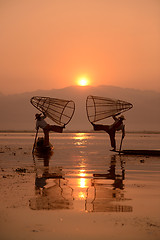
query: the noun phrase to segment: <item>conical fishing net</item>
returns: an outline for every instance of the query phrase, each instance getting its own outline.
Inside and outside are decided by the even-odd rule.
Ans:
[[[101,97],[95,96],[88,96],[86,102],[86,109],[88,118],[90,122],[96,122],[112,116],[116,114],[119,114],[123,112],[128,110],[134,106],[130,103],[125,101],[114,99]]]
[[[68,124],[72,118],[75,110],[75,103],[72,101],[60,99],[53,98],[47,97],[35,96],[30,99],[31,104],[40,111],[45,113],[47,117],[48,117],[56,123],[60,125]]]

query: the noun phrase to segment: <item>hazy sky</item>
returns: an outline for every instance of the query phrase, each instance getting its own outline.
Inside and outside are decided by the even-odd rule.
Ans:
[[[160,90],[160,0],[44,0],[0,0],[0,30],[1,34],[0,41],[0,92],[7,94],[43,89],[61,88],[76,84],[77,78],[85,75],[90,80],[90,84],[95,86],[101,84],[142,89]]]

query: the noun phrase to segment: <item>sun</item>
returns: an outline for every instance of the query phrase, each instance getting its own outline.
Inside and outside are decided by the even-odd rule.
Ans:
[[[80,86],[88,86],[89,84],[89,80],[85,77],[81,77],[80,79],[79,77],[77,84]]]

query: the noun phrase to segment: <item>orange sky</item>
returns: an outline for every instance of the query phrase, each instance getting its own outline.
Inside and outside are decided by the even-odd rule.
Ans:
[[[1,85],[0,92],[7,94],[42,89],[62,88],[68,86],[76,84],[77,79],[81,76],[85,76],[89,78],[91,84],[95,86],[101,84],[142,89],[160,90],[160,5],[160,1],[156,0],[81,0],[11,0],[0,0],[0,30],[1,34],[0,43],[0,79]]]

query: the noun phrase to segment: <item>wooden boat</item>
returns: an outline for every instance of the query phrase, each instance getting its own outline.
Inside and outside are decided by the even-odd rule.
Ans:
[[[160,156],[160,149],[155,150],[153,149],[154,150],[142,149],[133,149],[135,150],[131,149],[133,150],[128,150],[114,151],[115,152],[120,153],[118,154],[131,155],[141,155],[156,156]]]
[[[35,146],[35,150],[36,152],[49,153],[53,151],[53,149],[54,149],[52,144],[49,144],[49,146],[45,146],[44,143],[44,138],[43,137],[39,137],[37,141]]]

